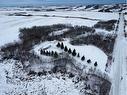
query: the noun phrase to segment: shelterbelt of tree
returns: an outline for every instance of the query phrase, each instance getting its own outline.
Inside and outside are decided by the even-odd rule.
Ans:
[[[2,47],[1,46],[1,51],[4,52],[4,59],[9,58],[23,59],[22,58],[22,54],[25,54],[27,56],[31,56],[30,52],[29,52],[32,48],[35,45],[41,42],[46,41],[51,41],[56,40],[60,41],[64,38],[70,38],[71,40],[71,44],[75,45],[86,44],[91,44],[96,46],[103,50],[107,55],[112,53],[113,48],[114,44],[114,41],[116,37],[116,35],[107,35],[99,34],[95,33],[95,29],[94,27],[80,26],[75,26],[63,24],[55,24],[57,25],[43,26],[35,26],[31,28],[24,28],[19,30],[19,33],[20,31],[19,37],[21,41],[19,42],[10,43]],[[55,35],[54,32],[55,31],[64,30],[62,29],[67,29],[63,33],[59,35]],[[24,58],[23,57],[24,61],[28,59],[28,57]],[[85,36],[80,36],[82,35],[87,35]]]

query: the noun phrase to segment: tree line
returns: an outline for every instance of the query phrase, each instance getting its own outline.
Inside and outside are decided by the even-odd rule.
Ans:
[[[80,58],[80,54],[76,52],[76,49],[73,49],[73,50],[70,48],[69,48],[63,44],[63,42],[60,43],[59,41],[56,46],[56,47],[60,48],[66,52],[66,53],[70,54],[75,57],[76,55],[79,59]],[[59,54],[55,51],[50,51],[42,50],[41,48],[40,53],[42,55],[51,56],[55,58],[58,58],[59,56]],[[85,57],[84,54],[81,58],[82,61],[85,61]],[[90,58],[89,60],[88,58],[87,63],[89,63],[90,65],[91,62]],[[94,64],[95,68],[98,64],[97,63],[97,60]]]
[[[76,49],[73,49],[73,50],[70,48],[69,48],[63,44],[63,42],[60,43],[59,41],[56,46],[59,48],[60,48],[66,52],[72,55],[73,56],[78,56],[76,57],[80,58],[80,54],[76,52]],[[81,58],[82,62],[83,61],[85,60],[85,56],[83,55]],[[88,58],[87,63],[89,63],[90,65],[91,61],[90,58],[89,60]],[[94,64],[95,68],[98,64],[97,63],[97,60]]]
[[[40,52],[41,55],[52,56],[55,58],[58,58],[58,53],[55,51],[50,51],[52,52],[44,50],[41,49]]]

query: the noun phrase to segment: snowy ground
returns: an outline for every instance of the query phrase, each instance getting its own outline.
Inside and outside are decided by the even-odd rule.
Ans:
[[[96,47],[91,45],[84,45],[78,46],[74,46],[70,44],[68,39],[65,39],[65,41],[63,41],[63,44],[69,48],[73,49],[71,50],[75,49],[77,53],[81,54],[80,55],[79,59],[78,57],[74,57],[74,59],[76,59],[78,63],[82,63],[80,64],[87,66],[87,70],[89,70],[91,67],[94,68],[94,64],[97,60],[98,65],[97,68],[99,70],[101,70],[101,72],[106,73],[105,71],[105,67],[107,60],[107,56],[103,51]],[[39,55],[40,55],[40,49],[42,49],[48,47],[50,47],[46,50],[49,51],[55,51],[59,53],[65,52],[64,51],[57,47],[56,46],[58,42],[59,41],[53,41],[51,42],[45,42],[39,45],[36,45],[34,49],[35,52]],[[84,56],[85,56],[85,61],[81,61],[81,57]],[[89,59],[93,62],[89,64],[88,65],[87,61]]]
[[[125,15],[125,20],[127,20],[127,15]]]
[[[37,15],[35,16],[31,16],[27,17],[23,16],[7,16],[7,14],[17,12],[23,12],[25,11],[16,10],[17,11],[13,10],[9,11],[0,11],[0,46],[4,45],[11,42],[19,40],[18,36],[19,32],[19,28],[27,27],[31,27],[35,25],[37,26],[44,25],[49,25],[61,23],[63,24],[82,25],[91,27],[98,22],[98,20],[105,20],[118,19],[118,14],[114,13],[107,13],[89,12],[79,11],[81,12],[75,11],[69,11],[63,12],[65,11],[51,12],[35,12],[29,11],[28,14]],[[12,61],[4,61],[7,63],[0,63],[0,95],[16,95],[20,93],[21,95],[25,95],[25,91],[29,95],[44,95],[41,93],[47,92],[47,95],[80,95],[78,89],[76,89],[73,83],[70,79],[63,80],[59,74],[60,79],[58,79],[54,77],[50,80],[51,77],[49,76],[33,78],[31,81],[29,80],[22,81],[18,80],[20,78],[15,78],[15,76],[21,77],[23,76],[27,77],[22,70],[22,65],[21,68],[20,69],[15,67],[15,62],[15,61],[10,60]],[[94,67],[94,62],[97,61],[98,65],[97,69],[105,73],[105,65],[107,61],[107,56],[103,51],[96,47],[90,45],[74,46],[69,43],[68,39],[62,42],[70,48],[75,49],[76,49],[76,51],[80,53],[80,57],[84,55],[87,59],[91,59],[92,63],[91,64],[87,64],[86,60],[84,62],[80,61],[81,57],[79,58],[75,57],[76,60],[84,65],[85,64],[89,68]],[[60,49],[58,49],[55,45],[57,44],[57,40],[52,42],[47,42],[37,45],[34,49],[37,54],[39,54],[38,49],[46,47],[50,45],[51,47],[47,50],[52,51],[64,52]],[[85,19],[75,18],[69,18],[53,17],[49,17],[37,16],[40,15],[48,15],[52,16],[53,15],[60,16],[64,16],[79,17],[90,18],[91,20]],[[98,29],[96,29],[96,32],[99,32],[107,34],[108,32],[109,31]],[[99,19],[97,20],[93,20],[91,19]],[[16,64],[20,65],[22,64],[17,63]]]
[[[37,16],[31,17],[21,17],[17,16],[19,17],[13,16],[15,17],[11,16],[1,16],[0,21],[0,26],[1,24],[0,28],[1,30],[0,35],[1,35],[0,39],[1,41],[0,46],[5,44],[9,42],[13,42],[13,41],[18,39],[19,29],[20,28],[27,27],[31,27],[37,25],[35,26],[45,25],[49,25],[61,23],[59,24],[65,24],[80,25],[93,26],[97,21],[82,20],[80,19],[66,18],[68,19],[55,17],[35,17]],[[9,28],[4,28],[7,27]]]
[[[116,31],[118,35],[116,41],[114,51],[114,60],[113,65],[111,69],[112,83],[113,83],[112,86],[111,95],[127,95],[127,64],[126,66],[127,58],[127,41],[124,35],[124,15],[122,14],[121,13],[120,18],[119,22],[120,20],[118,27],[118,31]]]
[[[80,95],[80,94],[79,90],[75,88],[74,83],[73,84],[72,79],[69,79],[65,76],[62,77],[60,73],[59,73],[56,75],[48,75],[39,77],[35,76],[28,76],[23,72],[21,63],[17,62],[13,60],[9,60],[2,63],[0,63],[0,95],[32,95]],[[65,80],[61,79],[64,78],[65,78]]]
[[[14,11],[16,10],[13,10],[9,11],[0,11],[0,35],[1,35],[0,39],[1,43],[0,41],[0,46],[1,46],[10,42],[13,42],[14,40],[18,40],[19,28],[36,26],[45,25],[49,25],[61,23],[61,24],[65,24],[80,25],[89,26],[91,27],[99,21],[86,19],[74,18],[52,17],[35,16],[26,17],[22,16],[7,16],[7,14],[18,12],[25,12],[29,14],[36,15],[49,15],[64,16],[81,17],[93,19],[104,20],[118,19],[118,14],[114,13],[105,13],[93,12],[89,12],[79,11],[81,12],[75,11],[69,11],[63,12],[65,11],[60,12],[62,11],[56,12],[43,12],[23,11],[18,10]]]

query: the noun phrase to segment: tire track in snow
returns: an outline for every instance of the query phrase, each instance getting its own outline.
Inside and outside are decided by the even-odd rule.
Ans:
[[[113,77],[112,75],[112,77],[113,81],[112,79],[113,84],[112,82],[112,87],[110,95],[127,95],[127,90],[126,92],[127,86],[127,82],[126,84],[127,80],[126,82],[127,78],[126,80],[127,76],[126,78],[127,68],[126,59],[127,53],[126,55],[127,47],[127,43],[124,36],[124,23],[125,25],[124,20],[124,16],[122,12],[120,15],[119,25],[117,33],[118,37],[117,35],[116,43],[115,43],[113,56],[115,59],[114,64],[113,62],[112,72]]]

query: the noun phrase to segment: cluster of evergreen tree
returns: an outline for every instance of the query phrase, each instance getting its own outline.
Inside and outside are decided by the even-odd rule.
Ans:
[[[65,47],[63,43],[59,43],[59,41],[56,46],[59,48],[63,49],[64,51],[70,53],[68,54],[72,54],[72,56],[76,56],[77,54],[77,57],[80,57],[80,54],[76,52],[75,48],[72,52],[71,48],[68,48],[66,45]],[[84,60],[85,58],[84,57],[80,60]]]
[[[63,42],[61,43],[58,42],[56,46],[59,48],[63,49],[64,51],[70,53],[68,54],[72,54],[72,56],[76,56],[76,54],[79,58],[80,57],[78,52],[78,56],[75,49],[72,51],[71,48],[66,47],[68,46],[64,46]]]
[[[72,54],[72,56],[76,56],[76,54],[78,58],[80,58],[80,54],[76,52],[75,48],[72,52],[71,48],[68,49],[67,46],[64,46],[63,42],[61,43],[58,42],[56,46],[59,48],[63,49],[64,51],[70,53],[68,54]],[[82,62],[83,61],[85,60],[85,56],[83,55],[81,58]],[[87,63],[91,63],[91,60],[89,59],[88,58]],[[96,61],[94,64],[95,67],[98,65]]]
[[[97,67],[98,63],[97,65],[97,60],[94,64],[95,67]]]
[[[48,56],[52,56],[56,58],[58,58],[58,54],[55,50],[55,52],[53,51],[49,52],[51,51],[46,51],[41,49],[40,52],[41,56],[42,54]]]
[[[85,57],[83,55],[81,59],[83,62],[85,59]]]
[[[87,63],[91,63],[91,60],[89,59],[88,58]]]

